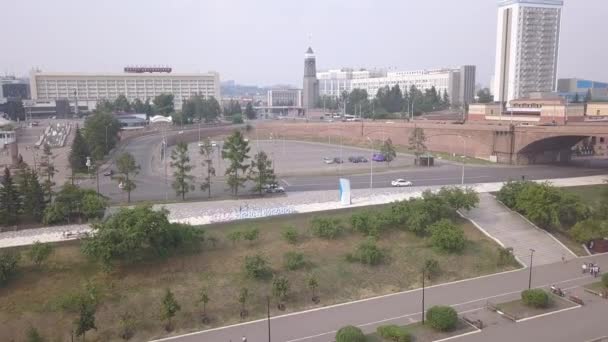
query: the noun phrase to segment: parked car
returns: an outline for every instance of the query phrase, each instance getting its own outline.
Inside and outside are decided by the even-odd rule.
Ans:
[[[394,187],[406,187],[411,186],[413,185],[411,181],[408,181],[404,179],[396,179],[391,182],[391,185]]]
[[[333,164],[335,160],[333,159],[335,158],[330,158],[326,157],[324,158],[323,159],[324,163],[327,164]]]
[[[357,157],[358,162],[365,163],[369,162],[368,161],[368,159],[367,158],[363,156],[358,156],[360,157]]]
[[[114,172],[113,170],[109,170],[103,173],[105,174],[102,175],[107,176],[111,176],[115,173]]]
[[[375,153],[373,156],[372,160],[378,162],[385,162],[386,160],[385,156],[381,153]]]
[[[267,193],[284,193],[285,191],[285,189],[281,186],[275,183],[276,184],[269,184],[262,186],[263,191]]]
[[[334,163],[338,164],[342,164],[344,162],[341,158],[335,157],[334,159]]]
[[[353,163],[357,163],[358,161],[358,157],[353,156],[349,156],[348,159],[349,162]]]

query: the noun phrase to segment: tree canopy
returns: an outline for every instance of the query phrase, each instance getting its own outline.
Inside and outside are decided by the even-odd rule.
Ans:
[[[120,130],[120,123],[112,114],[100,112],[98,112],[86,118],[84,130],[84,137],[90,153],[91,158],[96,161],[100,161],[106,155],[117,145],[119,139],[118,134]],[[71,147],[76,149],[76,146]]]
[[[149,206],[138,206],[134,208],[123,208],[103,222],[92,224],[93,234],[83,242],[83,253],[107,265],[120,261],[135,261],[152,257],[165,257],[178,251],[184,252],[198,250],[203,239],[203,231],[184,224],[169,223],[167,210],[154,210]]]
[[[240,131],[234,131],[232,135],[227,138],[224,143],[222,149],[222,158],[228,159],[230,165],[225,169],[225,174],[228,177],[227,182],[234,195],[238,195],[238,189],[244,186],[247,179],[245,174],[249,166],[246,162],[249,158],[248,154],[250,150],[249,145]]]
[[[154,112],[164,116],[168,116],[174,112],[174,94],[160,94],[153,99],[153,106]]]

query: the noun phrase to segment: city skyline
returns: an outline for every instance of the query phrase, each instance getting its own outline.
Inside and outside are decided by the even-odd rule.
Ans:
[[[145,5],[110,1],[92,4],[72,3],[66,0],[49,3],[29,1],[3,4],[9,15],[0,25],[4,32],[14,32],[5,37],[5,46],[13,46],[9,54],[0,54],[0,72],[25,76],[33,66],[48,72],[121,72],[126,65],[169,65],[178,73],[218,71],[222,80],[235,80],[239,83],[260,85],[285,84],[299,85],[301,81],[302,55],[310,44],[316,52],[318,70],[346,67],[389,68],[412,70],[467,64],[477,65],[477,82],[488,86],[493,73],[495,48],[497,0],[468,0],[457,3],[442,3],[442,8],[430,3],[402,3],[395,1],[379,4],[372,1],[342,2],[283,3],[272,0],[266,0],[253,3],[238,1],[203,3],[192,1],[169,2],[149,1]],[[608,69],[602,67],[608,53],[600,44],[592,44],[608,34],[608,27],[602,26],[601,13],[608,11],[608,3],[598,0],[580,1],[565,1],[563,13],[558,70],[558,78],[577,77],[601,80],[608,79]],[[584,62],[578,57],[584,53]],[[154,25],[162,22],[171,24]]]

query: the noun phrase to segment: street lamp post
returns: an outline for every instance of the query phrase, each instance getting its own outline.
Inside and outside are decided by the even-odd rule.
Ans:
[[[267,316],[268,334],[268,342],[271,342],[271,331],[270,312],[270,296],[267,296]]]
[[[108,151],[108,129],[109,125],[108,123],[105,127],[105,148],[107,154]]]
[[[371,147],[370,158],[369,163],[370,161],[370,189],[373,189],[373,157],[374,149],[373,142],[370,137],[367,137],[367,139],[370,143]]]
[[[535,251],[534,249],[530,249],[531,254],[530,257],[529,274],[529,280],[528,289],[531,289],[532,274],[533,260],[533,255]]]
[[[425,270],[423,267],[422,274],[422,323],[424,326],[425,322]]]
[[[464,185],[465,175],[465,171],[466,153],[466,138],[468,137],[462,136],[461,137],[463,140],[463,159],[461,167],[461,185]]]

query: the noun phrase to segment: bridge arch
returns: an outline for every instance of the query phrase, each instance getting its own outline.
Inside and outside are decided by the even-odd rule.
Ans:
[[[560,135],[558,136],[552,136],[532,141],[526,144],[516,152],[517,160],[517,164],[532,164],[555,163],[567,163],[572,159],[572,147],[590,136],[586,135]]]

